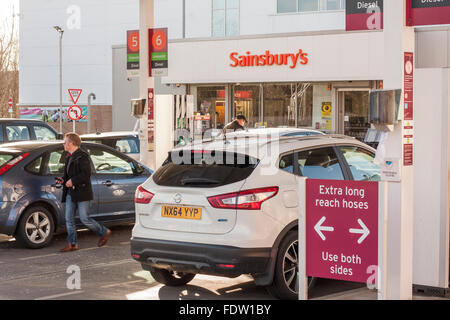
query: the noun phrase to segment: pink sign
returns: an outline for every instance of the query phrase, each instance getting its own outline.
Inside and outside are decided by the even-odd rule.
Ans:
[[[306,272],[308,276],[358,282],[366,282],[376,272],[378,263],[378,182],[323,180],[307,179],[306,184]]]

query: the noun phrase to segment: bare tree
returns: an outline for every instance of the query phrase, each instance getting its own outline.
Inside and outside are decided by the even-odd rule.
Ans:
[[[8,104],[9,99],[13,99],[13,116],[17,117],[18,113],[16,105],[18,101],[19,85],[19,65],[18,34],[15,26],[14,17],[13,15],[10,24],[6,23],[3,27],[3,33],[0,29],[0,117],[9,117]]]

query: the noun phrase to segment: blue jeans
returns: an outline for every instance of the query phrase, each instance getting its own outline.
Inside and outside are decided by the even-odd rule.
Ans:
[[[75,220],[75,213],[77,209],[79,214],[81,222],[93,232],[97,234],[98,236],[103,237],[107,234],[107,229],[102,225],[97,222],[88,215],[90,201],[73,202],[69,193],[66,198],[66,206],[65,211],[66,227],[68,235],[68,242],[73,245],[77,244],[77,234]]]

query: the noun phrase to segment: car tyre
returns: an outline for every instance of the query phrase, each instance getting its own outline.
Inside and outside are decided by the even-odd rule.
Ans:
[[[34,206],[27,209],[23,214],[20,220],[15,236],[17,242],[22,246],[34,249],[42,248],[48,245],[52,239],[55,230],[53,216],[47,208],[40,206]]]
[[[184,273],[180,272],[170,271],[163,269],[152,268],[150,272],[153,278],[158,282],[167,286],[181,286],[186,284],[192,280],[195,276],[195,274],[189,273]]]
[[[298,231],[290,231],[282,241],[279,247],[275,268],[274,278],[272,284],[267,287],[268,292],[273,296],[279,299],[286,300],[298,300]],[[315,278],[309,276],[308,281],[308,288],[311,288],[315,282]]]

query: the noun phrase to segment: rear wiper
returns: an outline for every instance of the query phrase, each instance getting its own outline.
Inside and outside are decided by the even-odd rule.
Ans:
[[[181,183],[182,185],[193,184],[217,184],[221,182],[216,180],[204,178],[184,178],[186,179],[181,179]]]

